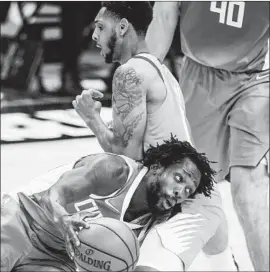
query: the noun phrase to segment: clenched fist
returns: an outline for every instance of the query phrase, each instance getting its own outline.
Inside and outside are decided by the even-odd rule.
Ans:
[[[101,102],[95,100],[103,97],[103,95],[101,92],[94,89],[87,89],[89,90],[85,90],[80,94],[82,95],[77,95],[75,100],[71,101],[74,108],[80,117],[84,120],[86,124],[97,114],[99,115],[102,106]]]

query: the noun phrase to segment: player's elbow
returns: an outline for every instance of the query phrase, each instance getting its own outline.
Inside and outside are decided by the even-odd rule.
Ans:
[[[127,146],[124,145],[118,146],[115,148],[114,149],[115,152],[113,153],[123,155],[130,158],[134,160],[138,160],[142,159],[143,154],[142,151],[142,146],[140,145],[136,145],[135,147],[131,144]]]
[[[179,15],[178,3],[172,2],[155,2],[154,8],[153,11],[153,21],[156,21],[162,23],[166,23],[177,24],[177,19]]]
[[[146,37],[146,41],[148,48],[152,54],[156,56],[160,61],[163,61],[170,47],[178,21],[178,13],[173,10],[163,9],[159,8],[154,15],[153,19],[148,29]]]

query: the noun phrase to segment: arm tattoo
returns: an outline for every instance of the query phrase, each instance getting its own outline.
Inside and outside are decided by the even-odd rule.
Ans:
[[[126,146],[127,148],[129,140],[131,139],[134,133],[134,129],[136,128],[138,124],[142,119],[144,113],[142,111],[141,113],[132,118],[125,126],[124,124],[124,128],[123,132],[117,131],[114,130],[114,134],[117,140],[121,142],[125,148]]]
[[[126,70],[120,68],[119,67],[114,76],[113,85],[113,95],[112,100],[113,108],[116,114],[119,115],[122,121],[127,117],[130,112],[142,102],[143,98],[142,87],[141,89],[142,80],[137,75],[133,68]]]

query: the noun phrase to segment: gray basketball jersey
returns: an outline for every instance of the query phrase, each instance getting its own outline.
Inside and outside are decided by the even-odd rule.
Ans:
[[[211,67],[233,71],[255,71],[270,68],[265,66],[265,61],[269,46],[268,42],[269,38],[269,2],[261,2],[257,1],[247,2],[216,1],[208,2],[202,2],[188,1],[181,3],[180,10],[180,21],[181,43],[182,50],[185,55],[199,63]]]

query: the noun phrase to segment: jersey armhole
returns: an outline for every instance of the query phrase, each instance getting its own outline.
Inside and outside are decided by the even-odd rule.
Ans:
[[[135,56],[132,58],[142,59],[146,61],[152,65],[156,70],[163,82],[164,82],[164,79],[160,71],[160,70],[153,61],[143,56]]]

